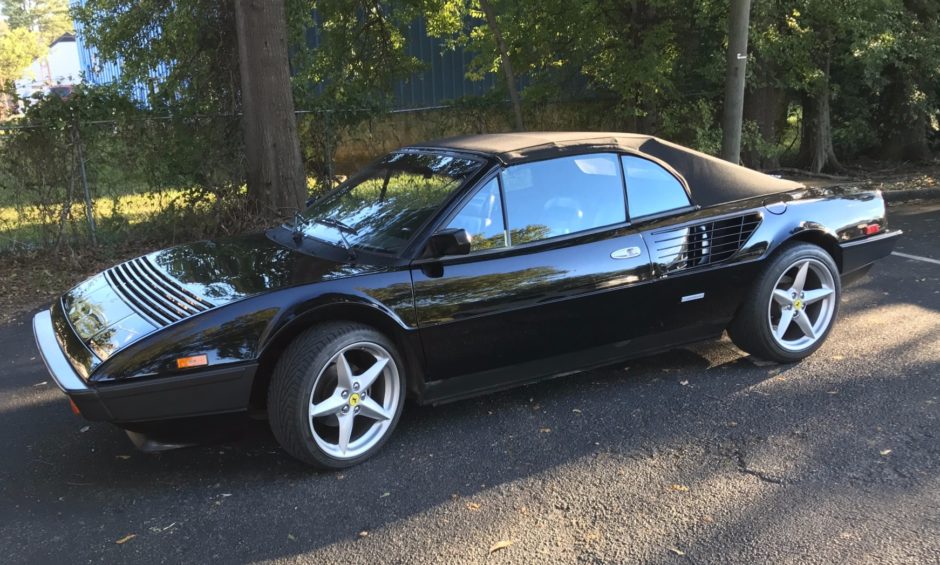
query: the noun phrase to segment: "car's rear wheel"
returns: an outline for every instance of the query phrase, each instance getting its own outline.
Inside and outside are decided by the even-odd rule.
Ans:
[[[831,330],[837,315],[841,291],[838,269],[832,257],[823,249],[815,245],[801,242],[787,245],[775,255],[758,279],[728,329],[730,337],[738,347],[756,356],[780,362],[794,362],[809,356],[821,346]]]
[[[268,410],[272,431],[285,451],[303,462],[322,468],[339,469],[355,465],[371,456],[381,448],[391,434],[400,416],[404,402],[404,376],[399,369],[402,365],[393,343],[380,333],[367,326],[349,322],[335,322],[315,326],[300,334],[287,348],[278,363],[272,376],[268,399]]]

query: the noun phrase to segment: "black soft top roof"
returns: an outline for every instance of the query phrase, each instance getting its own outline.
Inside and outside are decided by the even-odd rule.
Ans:
[[[707,206],[756,196],[773,194],[803,188],[802,184],[773,177],[652,136],[624,133],[602,132],[526,132],[459,136],[437,140],[415,146],[411,148],[438,148],[491,156],[506,165],[577,153],[615,151],[637,154],[667,165],[686,182],[696,204]]]

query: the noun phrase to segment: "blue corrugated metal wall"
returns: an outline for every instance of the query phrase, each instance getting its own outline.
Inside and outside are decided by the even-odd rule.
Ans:
[[[114,61],[105,60],[101,58],[97,50],[91,45],[87,43],[83,28],[77,20],[74,24],[76,35],[76,40],[84,82],[95,85],[103,85],[112,83],[119,79],[121,75],[122,60],[119,58]],[[147,104],[153,85],[139,82],[133,85],[131,91],[132,97],[143,104]],[[162,64],[151,73],[150,83],[157,84],[166,78],[169,74],[170,67],[166,64]],[[86,0],[71,0],[71,6],[83,5]]]
[[[436,105],[467,96],[479,96],[491,90],[496,83],[495,75],[487,74],[482,81],[471,81],[466,77],[467,69],[474,55],[459,47],[452,49],[445,48],[443,40],[429,36],[424,20],[417,20],[410,27],[406,45],[407,53],[425,63],[425,69],[398,83],[395,87],[396,105],[400,108],[413,108]]]
[[[483,95],[496,85],[496,77],[489,73],[481,81],[471,81],[465,76],[473,55],[459,47],[453,49],[445,48],[444,40],[428,36],[425,22],[419,18],[408,29],[406,52],[424,63],[424,69],[394,85],[395,109],[411,109],[439,105],[462,97]],[[95,48],[86,42],[82,27],[76,22],[76,38],[85,82],[97,85],[109,84],[120,78],[122,61],[102,61]],[[151,90],[151,85],[139,83],[133,86],[133,97],[146,104]],[[163,64],[151,74],[151,81],[159,84],[169,73],[169,65]],[[310,29],[307,35],[308,44],[315,49],[319,44],[319,35],[316,29]],[[72,5],[83,5],[86,0],[72,0]]]

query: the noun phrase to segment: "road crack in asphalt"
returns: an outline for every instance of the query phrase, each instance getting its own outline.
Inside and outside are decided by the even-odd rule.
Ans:
[[[772,484],[781,485],[786,485],[786,480],[769,475],[757,470],[749,468],[746,463],[744,454],[739,450],[735,450],[733,453],[737,466],[739,472],[756,477],[760,481]]]

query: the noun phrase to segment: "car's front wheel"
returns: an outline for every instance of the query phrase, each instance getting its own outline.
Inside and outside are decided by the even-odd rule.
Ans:
[[[399,419],[404,401],[404,376],[400,370],[401,364],[393,343],[380,333],[367,326],[350,322],[334,322],[315,326],[300,334],[287,348],[278,363],[272,376],[268,399],[268,411],[272,430],[282,447],[291,455],[304,462],[321,468],[340,469],[355,465],[373,455],[387,440]]]
[[[837,315],[841,290],[838,269],[832,257],[823,249],[815,245],[801,242],[787,245],[774,256],[758,279],[728,329],[729,335],[738,347],[759,357],[784,363],[798,361],[810,355],[820,347],[830,332]]]

